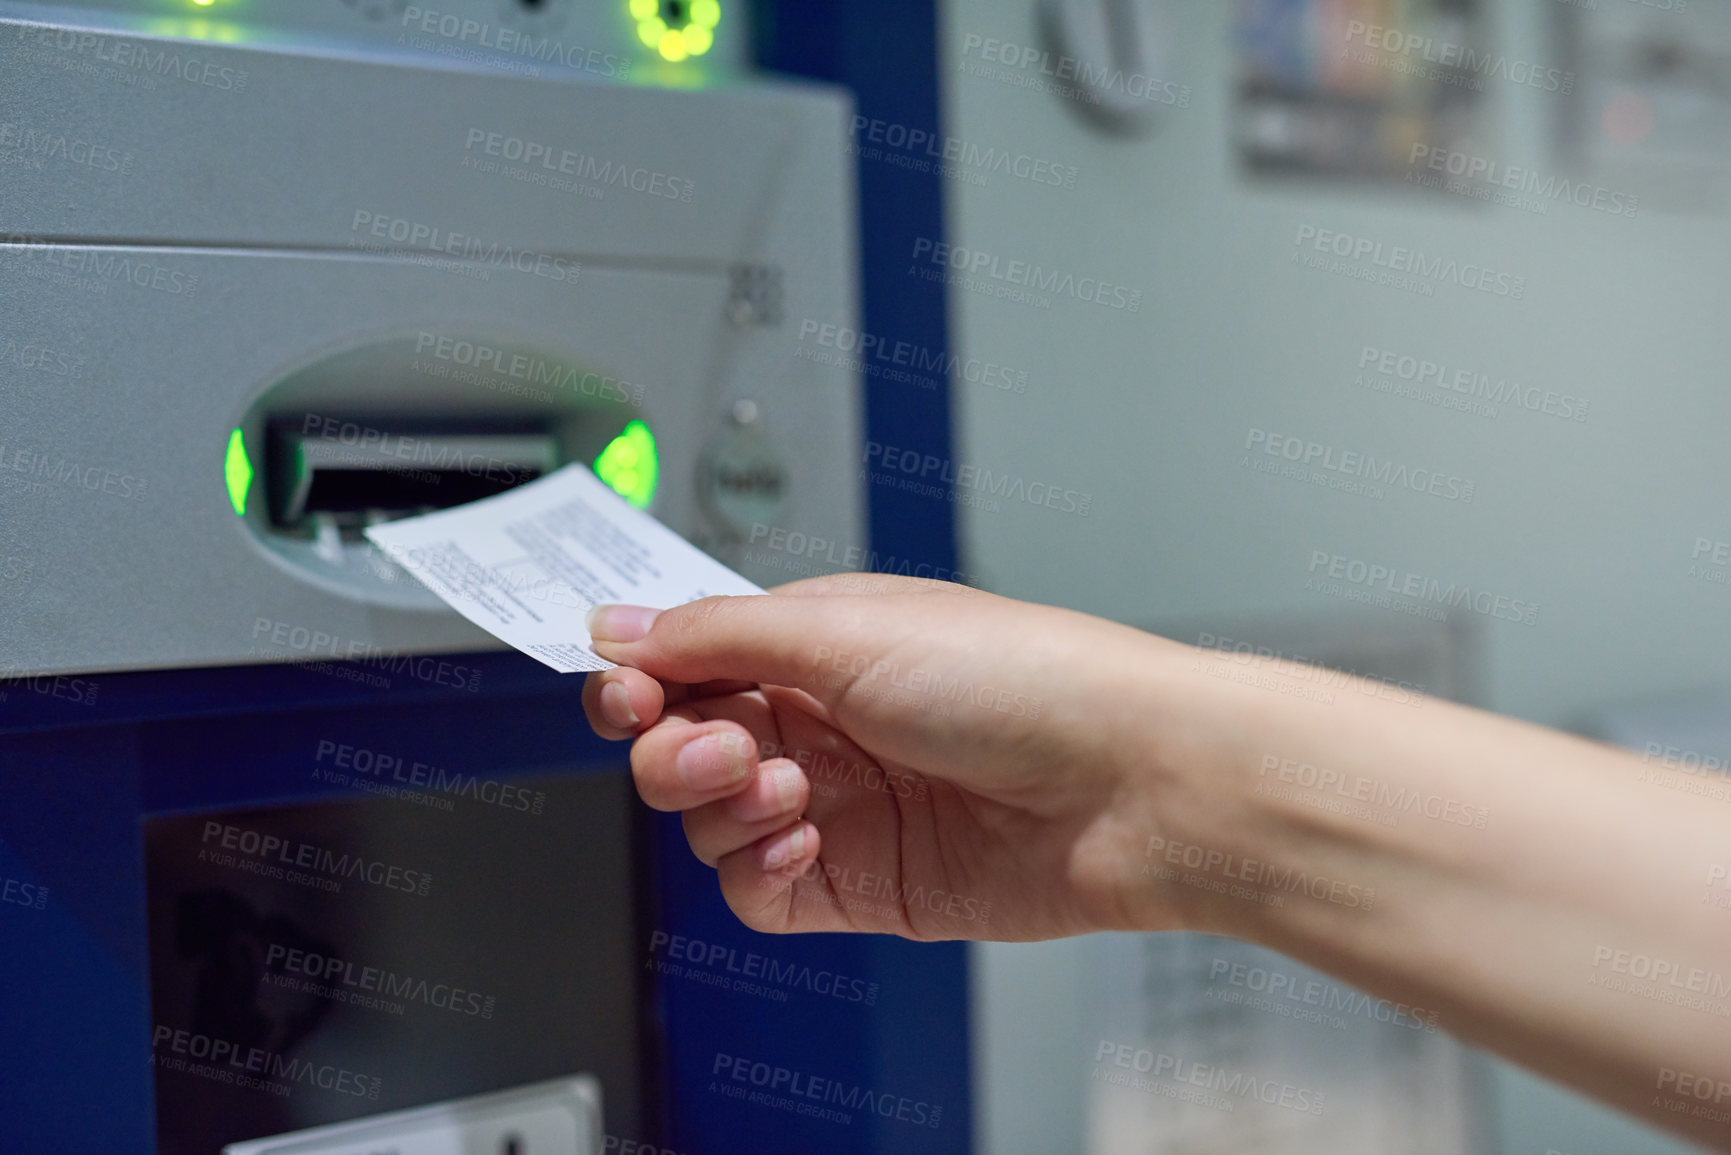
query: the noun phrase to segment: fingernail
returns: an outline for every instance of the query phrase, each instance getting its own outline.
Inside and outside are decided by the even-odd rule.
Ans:
[[[792,811],[798,803],[803,776],[802,771],[796,766],[789,765],[780,768],[773,773],[773,780],[780,807],[779,813],[787,813]]]
[[[763,856],[763,870],[769,871],[777,870],[803,856],[806,843],[806,824],[802,821],[789,832],[772,842],[766,849]]]
[[[752,789],[744,790],[729,799],[728,809],[732,817],[740,821],[754,823],[796,814],[801,798],[802,774],[797,766],[784,765],[770,768],[759,768],[759,773],[768,789],[767,793]]]
[[[601,710],[605,719],[614,726],[623,729],[636,729],[640,724],[640,720],[631,705],[629,691],[622,682],[610,682],[603,686],[600,695]]]
[[[706,734],[687,743],[679,752],[676,759],[676,769],[683,783],[693,791],[705,793],[736,784],[753,772],[753,762],[746,754],[744,740],[737,734],[725,732]]]
[[[646,635],[660,611],[646,607],[610,604],[593,606],[586,615],[586,626],[593,640],[604,642],[627,643],[636,641]]]

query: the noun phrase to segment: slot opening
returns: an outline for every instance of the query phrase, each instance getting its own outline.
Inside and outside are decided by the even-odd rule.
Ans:
[[[308,413],[273,417],[267,423],[267,485],[271,523],[277,531],[316,539],[334,532],[344,541],[357,541],[364,526],[454,506],[507,491],[545,475],[563,464],[557,431],[530,422],[481,428],[467,420],[458,431],[454,423],[421,418],[410,422],[363,414],[340,416]]]

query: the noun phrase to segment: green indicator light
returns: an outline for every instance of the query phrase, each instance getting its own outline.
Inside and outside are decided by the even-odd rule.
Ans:
[[[246,453],[242,431],[238,427],[232,431],[228,444],[225,461],[225,477],[229,496],[236,514],[244,517],[248,492],[253,475],[253,470]]]
[[[720,22],[722,13],[719,0],[628,0],[628,10],[636,25],[639,38],[646,46],[656,49],[665,60],[676,62],[706,54],[713,45],[715,29]]]
[[[640,509],[648,508],[655,494],[658,477],[658,459],[654,437],[646,423],[640,420],[632,420],[595,460],[593,467],[596,476],[622,496],[633,506]]]
[[[187,0],[188,15],[164,15],[145,18],[142,27],[158,35],[211,42],[232,43],[245,43],[252,39],[245,27],[220,18],[214,18],[220,10],[229,7],[228,0]]]

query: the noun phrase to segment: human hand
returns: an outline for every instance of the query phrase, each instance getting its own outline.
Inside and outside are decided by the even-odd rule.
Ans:
[[[924,940],[959,938],[1035,940],[1105,929],[1151,929],[1145,899],[1123,901],[1125,863],[1139,861],[1152,801],[1134,767],[1140,753],[1132,736],[1147,710],[1127,682],[1150,657],[1149,647],[1178,647],[1130,629],[1072,612],[1014,601],[956,585],[880,575],[840,575],[789,584],[761,597],[709,598],[662,612],[610,606],[591,615],[595,649],[620,667],[588,676],[583,698],[590,723],[606,738],[634,737],[630,760],[640,794],[654,809],[683,812],[687,837],[697,857],[718,869],[724,897],[746,925],[767,932],[870,931]],[[1178,925],[1175,912],[1156,913],[1155,924]]]
[[[1090,617],[952,586],[876,575],[847,575],[786,585],[765,596],[707,599],[660,613],[614,606],[592,622],[596,650],[622,667],[589,677],[584,707],[600,734],[634,740],[630,759],[639,791],[653,808],[681,812],[693,851],[718,869],[724,897],[746,925],[763,932],[870,931],[915,938],[1041,939],[1107,929],[1213,931],[1275,948],[1400,1007],[1428,1009],[1428,1021],[1654,1122],[1726,1147],[1724,1120],[1694,1111],[1731,1062],[1726,1033],[1693,999],[1654,1004],[1598,983],[1625,956],[1675,960],[1670,975],[1710,976],[1728,941],[1721,910],[1699,900],[1699,879],[1723,878],[1725,816],[1690,797],[1640,780],[1650,768],[1630,754],[1479,711],[1387,693],[1392,686],[1244,650],[1245,665]],[[1458,821],[1467,811],[1495,816],[1485,826]]]

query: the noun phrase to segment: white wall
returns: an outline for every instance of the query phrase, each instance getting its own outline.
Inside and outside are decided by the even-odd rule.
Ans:
[[[1697,537],[1731,538],[1726,432],[1731,429],[1731,227],[1724,218],[1643,208],[1633,221],[1564,205],[1543,216],[1408,190],[1360,191],[1326,183],[1254,181],[1240,175],[1230,144],[1230,4],[1171,0],[1175,37],[1169,75],[1195,94],[1145,139],[1126,141],[1094,132],[1050,95],[959,72],[969,34],[1037,44],[1033,0],[947,0],[941,42],[948,133],[981,147],[1011,148],[1080,169],[1073,191],[994,174],[986,184],[948,183],[950,240],[964,247],[1143,289],[1135,314],[1058,298],[1045,310],[952,288],[951,318],[959,351],[1027,372],[1025,395],[958,383],[958,460],[1091,494],[1089,517],[1007,502],[998,512],[963,508],[964,567],[1008,595],[1070,606],[1134,624],[1341,610],[1340,602],[1304,589],[1312,549],[1353,556],[1539,603],[1536,626],[1480,619],[1486,702],[1505,713],[1568,726],[1606,702],[1731,682],[1731,589],[1686,576]],[[1072,1062],[1052,1064],[1034,1040],[1055,1035],[1087,972],[1076,947],[990,947],[977,952],[985,1151],[1080,1151]],[[1519,411],[1484,420],[1353,386],[1360,351],[1368,343],[1590,399],[1584,424]],[[1240,465],[1250,428],[1279,431],[1457,474],[1477,483],[1472,504],[1398,491],[1378,502],[1253,472]],[[1526,276],[1527,299],[1517,302],[1442,285],[1430,299],[1292,264],[1295,236],[1308,223]],[[1639,1150],[1634,1131],[1524,1078],[1503,1076],[1503,1147],[1511,1152]],[[1483,150],[1506,161],[1561,169],[1545,130],[1559,96],[1492,83],[1485,94]],[[1487,5],[1497,50],[1535,60],[1552,57],[1543,0]]]
[[[1723,219],[1646,212],[1627,221],[1564,205],[1545,218],[1450,197],[1350,191],[1332,185],[1251,182],[1239,176],[1229,145],[1228,4],[1178,2],[1174,77],[1195,90],[1150,139],[1127,143],[1090,132],[1052,97],[956,72],[967,33],[1033,41],[1032,0],[952,0],[943,8],[948,132],[983,147],[1010,147],[1079,168],[1078,188],[1068,191],[995,175],[985,187],[949,182],[950,238],[963,246],[1142,287],[1147,298],[1135,315],[1060,299],[1046,311],[957,290],[950,296],[957,343],[966,352],[1028,371],[1026,395],[962,384],[958,459],[1091,493],[1087,519],[1021,504],[991,513],[962,508],[965,560],[1003,593],[1067,605],[1130,622],[1335,606],[1303,588],[1312,547],[1359,556],[1539,602],[1538,626],[1486,628],[1493,701],[1503,712],[1559,724],[1606,700],[1731,679],[1731,647],[1706,622],[1731,623],[1731,589],[1685,577],[1696,537],[1731,537],[1731,509],[1726,506],[1731,229]],[[1252,473],[1240,466],[1246,433],[1255,426],[1453,471],[1478,483],[1472,505],[1403,492],[1377,502]],[[1519,412],[1484,421],[1352,386],[1363,345],[1393,348],[1591,399],[1584,424]],[[1529,298],[1517,303],[1445,286],[1430,300],[1289,264],[1302,224],[1335,229],[1525,274]],[[1486,95],[1493,155],[1544,166],[1546,94],[1493,85]],[[1492,10],[1507,52],[1543,55],[1539,0]]]

